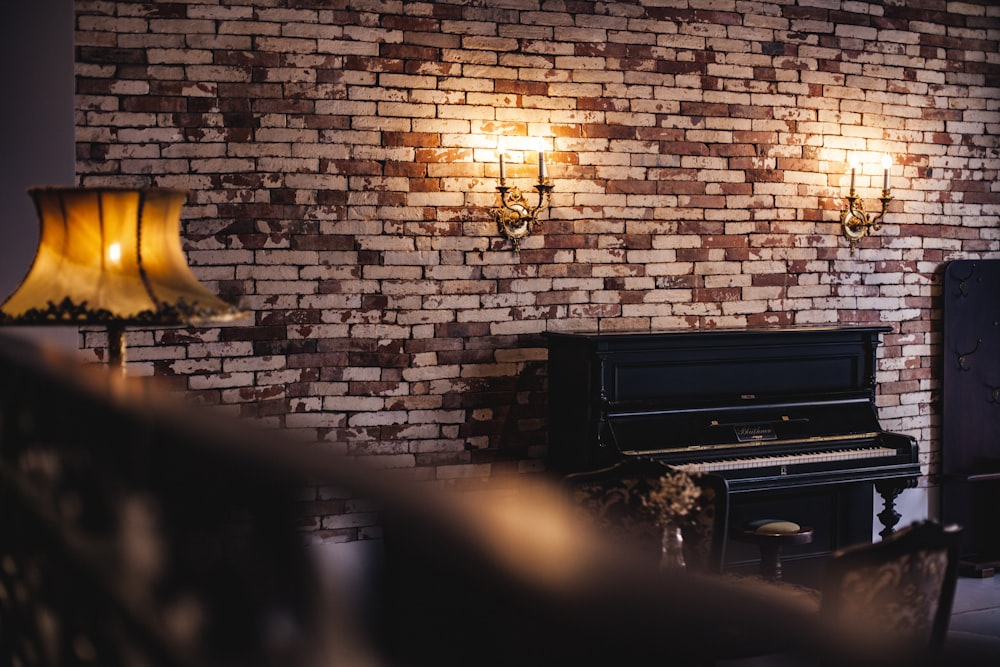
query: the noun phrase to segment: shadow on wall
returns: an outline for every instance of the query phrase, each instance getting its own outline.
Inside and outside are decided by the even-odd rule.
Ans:
[[[526,423],[536,423],[546,418],[546,391],[545,383],[547,363],[543,361],[530,361],[524,363],[520,372],[513,376],[483,378],[482,391],[471,394],[466,408],[484,408],[493,411],[488,423],[477,423],[473,420],[462,426],[461,437],[468,439],[485,434],[496,433],[496,441],[490,443],[486,450],[482,450],[473,461],[486,460],[522,460],[526,458],[530,447],[544,444],[544,433],[535,428],[523,428]]]

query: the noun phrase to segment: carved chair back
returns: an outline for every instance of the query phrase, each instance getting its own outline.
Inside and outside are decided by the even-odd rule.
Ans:
[[[822,592],[821,613],[824,619],[851,636],[866,640],[901,664],[913,658],[924,658],[940,654],[947,632],[956,585],[961,527],[944,526],[932,521],[915,522],[880,542],[851,547],[834,554],[827,566]]]

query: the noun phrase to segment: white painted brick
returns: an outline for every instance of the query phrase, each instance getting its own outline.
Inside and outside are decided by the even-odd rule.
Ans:
[[[978,43],[963,51],[925,46],[926,37],[985,41],[996,18],[979,3],[948,3],[941,23],[917,17],[904,28],[874,28],[867,18],[884,16],[881,5],[811,0],[802,7],[865,13],[865,22],[783,17],[781,3],[716,0],[607,3],[594,12],[515,0],[502,11],[452,2],[441,20],[437,3],[362,0],[351,5],[360,20],[342,25],[335,10],[190,2],[184,20],[151,16],[130,4],[82,3],[77,16],[78,82],[86,81],[75,102],[80,182],[87,185],[180,187],[191,191],[184,212],[186,257],[208,289],[239,295],[266,337],[285,327],[284,341],[210,328],[171,333],[128,332],[134,373],[177,373],[231,414],[294,384],[289,414],[261,417],[261,422],[428,481],[473,485],[496,472],[492,463],[464,463],[464,449],[495,447],[498,432],[460,437],[465,421],[488,425],[505,405],[449,410],[446,423],[405,421],[430,414],[483,379],[506,381],[545,356],[537,340],[544,331],[774,324],[879,321],[940,331],[939,314],[931,306],[942,261],[1000,253],[1000,205],[993,201],[998,91],[974,65],[993,62]],[[509,137],[511,180],[529,191],[534,175],[526,137],[544,136],[555,191],[543,225],[525,240],[518,256],[499,238],[488,210],[496,204],[496,140]],[[894,201],[884,226],[853,255],[838,230],[838,212],[846,194],[848,153],[877,155],[886,150],[906,159],[894,175]],[[933,378],[922,378],[920,392],[883,396],[883,423],[911,430],[931,448],[924,465],[936,471],[939,440]],[[887,380],[910,364],[930,369],[938,349],[919,338],[883,350]],[[350,538],[377,533],[371,508],[358,504],[341,517],[316,517],[316,525]],[[118,66],[86,55],[111,46],[141,52],[143,64],[116,80]],[[654,6],[707,13],[698,22],[654,19]],[[234,65],[228,52],[281,54],[275,64]],[[859,194],[873,207],[879,171],[857,175]],[[517,469],[539,471],[545,446],[531,443]],[[451,462],[418,469],[414,453],[455,455]],[[796,31],[795,55],[771,54],[764,45],[780,44]],[[544,418],[525,419],[523,436],[541,442]],[[708,302],[704,290],[737,290],[733,301]],[[480,343],[494,352],[493,363],[468,362]],[[739,16],[740,25],[712,24],[713,10]],[[376,382],[371,396],[350,397],[355,382]],[[407,28],[409,21],[440,21],[435,30]],[[401,60],[408,48],[441,56]],[[96,331],[84,338],[88,347],[104,345]]]

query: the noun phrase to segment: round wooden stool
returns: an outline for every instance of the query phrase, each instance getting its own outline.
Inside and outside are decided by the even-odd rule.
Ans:
[[[782,580],[781,548],[788,545],[809,544],[813,539],[813,529],[790,521],[780,520],[758,520],[746,524],[743,528],[732,535],[735,540],[757,544],[761,552],[760,573],[763,578],[773,581]]]

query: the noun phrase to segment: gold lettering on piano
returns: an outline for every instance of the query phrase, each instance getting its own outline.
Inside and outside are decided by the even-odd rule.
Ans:
[[[788,470],[786,465],[781,465],[780,468],[780,474],[781,476],[785,476],[788,474]]]
[[[770,425],[762,424],[749,424],[745,425],[738,425],[734,426],[734,432],[738,442],[748,442],[757,441],[776,440],[777,436],[774,430]]]

